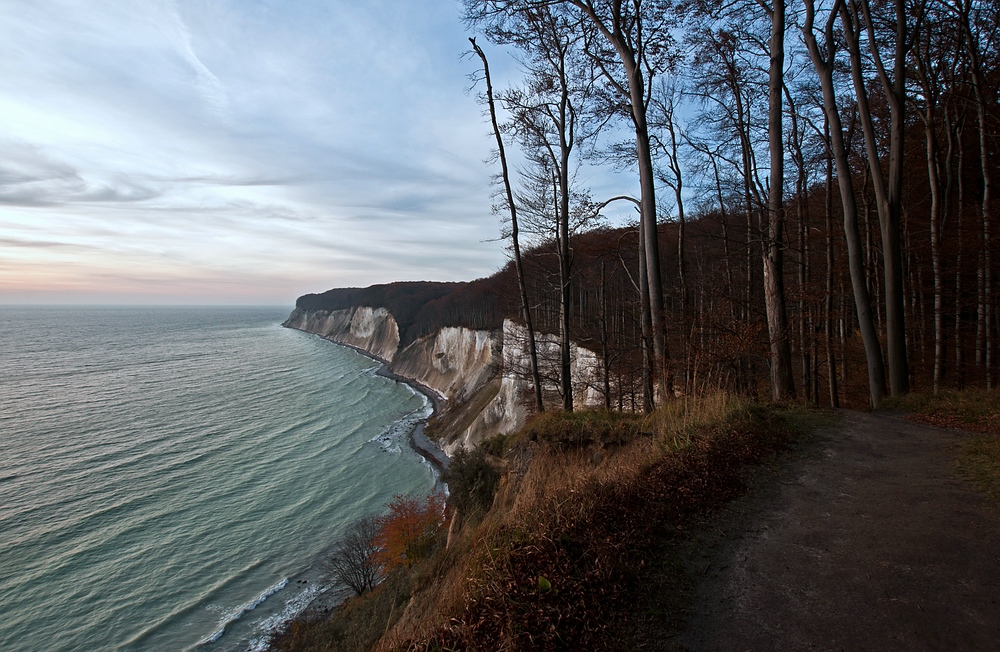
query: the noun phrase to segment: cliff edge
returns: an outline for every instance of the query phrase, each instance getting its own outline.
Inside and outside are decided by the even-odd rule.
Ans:
[[[336,310],[295,308],[283,326],[315,334],[340,344],[351,346],[384,362],[388,371],[404,379],[413,381],[438,394],[438,409],[428,426],[426,434],[436,439],[446,454],[451,455],[460,448],[470,449],[489,437],[515,432],[523,426],[528,414],[530,385],[526,380],[528,364],[525,329],[510,320],[504,320],[500,329],[474,329],[461,326],[445,326],[401,346],[399,326],[393,314],[384,307],[355,306]],[[597,388],[598,357],[588,350],[573,346],[574,395],[582,405],[599,405],[601,396]],[[544,373],[548,360],[556,358],[559,343],[554,336],[542,334],[536,338]]]

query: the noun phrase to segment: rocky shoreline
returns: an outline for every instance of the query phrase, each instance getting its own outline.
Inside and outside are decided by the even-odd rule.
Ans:
[[[335,345],[349,348],[370,359],[377,361],[382,365],[375,375],[408,385],[428,398],[432,407],[432,411],[428,418],[419,420],[408,435],[408,442],[412,449],[428,461],[434,471],[437,483],[446,488],[440,478],[441,473],[448,467],[449,457],[439,446],[425,435],[424,429],[429,418],[435,414],[440,412],[447,399],[431,388],[411,378],[405,377],[393,372],[389,368],[390,362],[361,347],[335,340],[318,334],[310,333]],[[285,325],[286,328],[300,329]]]
[[[441,474],[448,466],[449,458],[445,452],[426,436],[424,429],[428,419],[424,418],[418,421],[411,430],[407,438],[411,448],[428,462],[435,476],[436,490],[447,492],[447,485],[441,480]],[[323,583],[316,587],[316,592],[303,609],[288,620],[316,620],[324,617],[351,598],[351,591],[345,587],[339,587]],[[349,348],[368,358],[381,363],[381,368],[376,371],[376,375],[407,385],[427,397],[431,404],[432,412],[428,417],[440,411],[446,399],[430,388],[412,379],[401,376],[389,370],[387,361],[362,348],[318,335],[316,336],[333,344]],[[309,585],[306,572],[292,579],[296,584]],[[313,583],[319,583],[315,573],[307,573],[313,577]]]

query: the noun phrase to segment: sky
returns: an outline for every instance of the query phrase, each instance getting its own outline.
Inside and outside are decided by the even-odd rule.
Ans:
[[[0,0],[4,19],[0,23],[0,304],[62,303],[291,305],[300,294],[398,280],[469,280],[490,274],[505,263],[498,218],[492,212],[490,152],[494,142],[468,77],[479,63],[463,55],[469,47],[458,0],[44,0]],[[490,67],[513,76],[514,64],[497,51]]]

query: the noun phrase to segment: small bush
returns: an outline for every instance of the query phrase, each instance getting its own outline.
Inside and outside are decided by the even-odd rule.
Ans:
[[[490,462],[485,451],[481,448],[477,448],[470,452],[461,448],[452,458],[447,469],[441,477],[449,486],[451,503],[462,513],[468,515],[475,515],[483,513],[491,506],[496,488],[500,478],[500,470]]]
[[[510,434],[508,435],[496,435],[481,442],[477,448],[483,451],[487,454],[496,457],[502,457],[508,451],[517,434]]]

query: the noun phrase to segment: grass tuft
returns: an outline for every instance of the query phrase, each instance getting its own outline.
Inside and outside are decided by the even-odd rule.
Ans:
[[[984,435],[976,438],[966,444],[957,463],[958,468],[961,475],[972,482],[989,495],[996,505],[1000,507],[1000,435]]]

